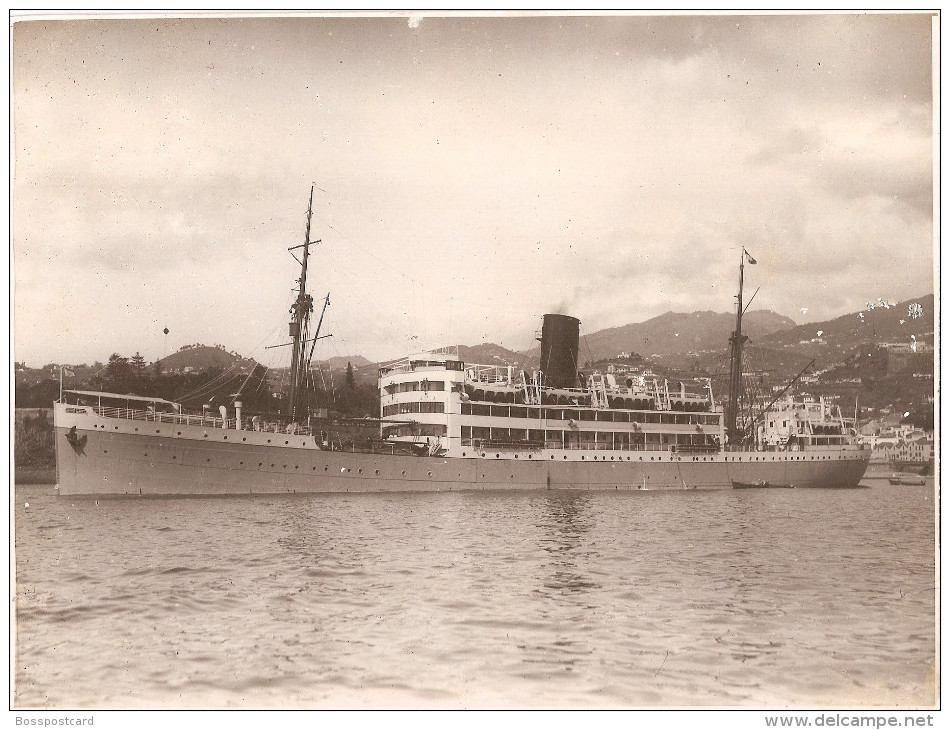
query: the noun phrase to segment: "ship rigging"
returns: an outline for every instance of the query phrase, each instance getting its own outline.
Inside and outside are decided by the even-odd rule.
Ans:
[[[289,326],[289,332],[292,342],[271,347],[292,346],[289,382],[287,416],[290,422],[306,421],[309,417],[310,406],[309,391],[307,387],[314,350],[317,341],[332,336],[320,334],[327,308],[330,303],[329,292],[324,299],[320,317],[312,338],[310,335],[310,319],[314,310],[313,299],[307,290],[308,269],[310,246],[320,244],[323,240],[310,241],[311,232],[314,186],[311,186],[304,243],[287,249],[301,267],[298,294],[290,309],[291,319]],[[299,259],[294,252],[302,248],[302,254]],[[308,343],[310,348],[308,353],[307,348]]]

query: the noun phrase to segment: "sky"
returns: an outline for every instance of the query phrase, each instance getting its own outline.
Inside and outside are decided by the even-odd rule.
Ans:
[[[272,365],[289,356],[287,326],[299,266],[287,250],[304,242],[308,199],[314,186],[310,291],[331,301],[316,357],[360,355],[379,361],[434,346],[491,342],[527,350],[545,312],[572,314],[587,333],[676,311],[732,311],[742,247],[758,261],[746,269],[747,298],[758,287],[753,308],[771,309],[804,324],[860,310],[869,301],[910,299],[934,291],[934,118],[932,18],[927,14],[705,16],[403,15],[363,17],[212,17],[19,20],[12,33],[14,358],[29,365],[90,363],[139,352],[150,362],[191,343],[217,344]]]

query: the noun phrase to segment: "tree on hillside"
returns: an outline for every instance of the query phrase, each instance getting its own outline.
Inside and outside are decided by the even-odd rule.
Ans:
[[[345,384],[348,389],[352,391],[355,387],[355,384],[353,368],[351,362],[348,362],[347,364],[345,380]]]
[[[114,352],[110,357],[106,367],[104,380],[106,385],[115,392],[121,393],[125,391],[129,388],[131,377],[131,367],[128,358],[123,357]]]
[[[129,364],[130,368],[130,378],[133,386],[140,386],[147,378],[146,364],[144,359],[138,351],[132,357]]]

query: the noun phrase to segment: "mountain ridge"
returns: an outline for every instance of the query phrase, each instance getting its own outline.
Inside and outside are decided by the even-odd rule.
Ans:
[[[934,339],[935,298],[932,293],[894,304],[878,300],[873,307],[827,320],[797,324],[790,318],[770,310],[751,310],[743,316],[743,331],[752,345],[787,350],[803,349],[808,355],[823,354],[829,357],[845,349],[873,341],[925,342]],[[689,312],[667,312],[644,321],[606,328],[580,336],[579,364],[618,357],[623,354],[683,360],[697,354],[710,354],[727,350],[729,337],[734,329],[735,314],[703,310]],[[219,345],[211,346],[197,344],[184,347],[159,361],[162,371],[179,371],[188,366],[197,371],[213,367],[227,368],[246,358]],[[473,345],[457,345],[459,356],[463,361],[489,365],[509,365],[527,370],[537,369],[540,357],[540,345],[527,350],[514,350],[495,343],[485,342]],[[331,369],[345,369],[350,362],[355,369],[366,370],[378,364],[360,355],[354,354],[321,360],[319,366]]]

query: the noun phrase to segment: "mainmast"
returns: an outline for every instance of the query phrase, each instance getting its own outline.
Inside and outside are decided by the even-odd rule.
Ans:
[[[313,189],[312,185],[307,215],[307,220],[304,244],[290,248],[290,252],[303,247],[303,254],[300,260],[301,272],[298,295],[290,310],[292,317],[290,324],[290,334],[293,339],[293,349],[291,365],[288,420],[292,422],[297,420],[306,409],[305,385],[308,366],[305,351],[309,333],[309,319],[313,309],[313,299],[306,291],[309,251],[309,247],[321,241],[310,241]]]
[[[730,443],[736,443],[740,438],[742,430],[738,426],[738,405],[742,387],[742,358],[743,344],[748,338],[742,334],[743,294],[745,260],[747,256],[751,264],[757,263],[743,248],[740,258],[739,287],[737,298],[736,327],[730,338],[731,351],[728,402],[725,417],[726,434]]]

